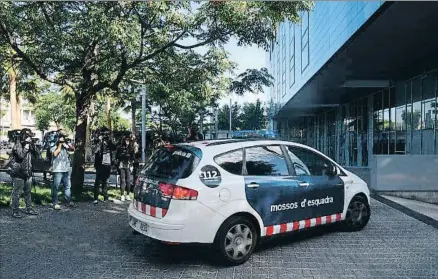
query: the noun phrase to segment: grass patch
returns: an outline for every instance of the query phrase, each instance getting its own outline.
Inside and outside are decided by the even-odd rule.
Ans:
[[[50,205],[52,202],[51,191],[51,187],[47,185],[37,185],[31,187],[31,197],[33,204],[40,205]],[[0,183],[0,207],[9,207],[10,205],[11,193],[13,188],[11,183]],[[85,187],[84,192],[80,198],[73,197],[73,201],[78,202],[90,202],[94,200],[93,188],[89,187]],[[110,188],[108,190],[108,195],[110,199],[120,199],[120,189]],[[64,197],[63,188],[61,184],[58,197],[60,202],[64,202]],[[25,206],[23,198],[20,198],[20,206]],[[99,199],[103,201],[103,196],[99,194]]]

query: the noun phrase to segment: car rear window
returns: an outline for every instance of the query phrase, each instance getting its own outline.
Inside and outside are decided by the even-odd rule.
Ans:
[[[240,149],[217,155],[214,159],[215,163],[217,164],[227,171],[233,174],[238,175],[242,175],[243,157],[243,151],[244,150]]]
[[[161,178],[172,179],[181,179],[190,176],[199,163],[200,159],[199,154],[202,154],[200,149],[196,150],[191,146],[190,150],[180,146],[167,146],[169,147],[164,147],[156,151],[147,162],[142,170],[142,174]]]

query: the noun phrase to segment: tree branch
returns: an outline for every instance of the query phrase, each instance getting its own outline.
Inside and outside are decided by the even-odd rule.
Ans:
[[[136,66],[140,63],[150,59],[163,52],[168,48],[176,44],[174,43],[180,39],[180,38],[186,34],[186,31],[183,31],[174,39],[161,47],[160,48],[145,56],[143,58],[136,61],[135,61],[129,65],[129,68],[132,68]]]
[[[198,43],[188,46],[181,45],[176,43],[173,45],[175,46],[182,49],[190,49],[195,48],[206,45],[207,44],[211,43],[220,38],[220,36],[214,36],[202,42]],[[232,34],[231,30],[222,36],[227,36]]]
[[[57,80],[49,78],[41,69],[41,68],[36,65],[29,56],[26,55],[13,40],[5,25],[1,20],[0,22],[0,30],[7,42],[19,57],[25,61],[35,72],[40,78],[52,83],[55,84],[62,86],[68,86],[74,91],[75,91],[74,87],[68,82],[64,80]]]
[[[41,2],[37,4],[40,6],[40,7],[46,20],[52,28],[54,30],[55,30],[55,26],[53,22],[47,12],[44,6],[45,3],[43,2]]]

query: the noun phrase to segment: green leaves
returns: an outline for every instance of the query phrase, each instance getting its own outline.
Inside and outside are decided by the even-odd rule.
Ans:
[[[265,110],[266,110],[259,99],[257,99],[256,103],[245,103],[242,107],[236,103],[232,106],[232,130],[258,130],[266,128],[267,120]],[[219,108],[218,115],[218,130],[229,130],[229,105],[225,105]]]
[[[246,92],[257,93],[263,93],[263,87],[269,87],[273,85],[274,78],[269,74],[267,68],[262,68],[261,70],[253,69],[248,69],[243,73],[239,74],[235,80],[233,80],[230,86],[230,91],[238,95],[242,95]]]
[[[91,102],[98,94],[118,94],[123,99],[131,96],[132,90],[126,90],[131,84],[128,79],[133,78],[144,80],[148,87],[150,101],[160,106],[168,121],[176,125],[190,125],[223,95],[229,93],[230,80],[224,75],[235,67],[222,47],[234,36],[240,45],[256,45],[267,50],[275,36],[278,23],[286,19],[296,22],[300,11],[311,7],[311,2],[237,1],[205,2],[148,1],[132,2],[86,2],[82,1],[60,2],[0,2],[0,49],[7,48],[20,63],[20,72],[33,74],[73,92],[76,102],[77,136],[82,138],[78,142],[84,142],[87,112]],[[272,80],[264,69],[247,71],[231,84],[231,91],[241,94],[246,91],[258,92]],[[82,173],[80,166],[83,162],[83,144],[76,150],[77,172]],[[205,54],[199,54],[193,50],[204,46]],[[1,50],[0,55],[5,56]]]
[[[48,130],[52,122],[58,127],[62,126],[68,130],[73,132],[75,125],[75,120],[76,120],[74,103],[70,102],[66,102],[65,96],[62,95],[55,92],[50,92],[41,96],[40,96],[35,106],[35,111],[36,123],[39,130]]]
[[[77,94],[94,94],[105,88],[110,88],[116,91],[125,76],[130,70],[141,71],[160,55],[177,51],[172,49],[189,50],[201,46],[206,46],[211,49],[224,44],[233,36],[237,38],[239,45],[250,45],[255,44],[266,49],[275,35],[275,25],[285,19],[297,21],[299,10],[308,9],[312,6],[311,2],[249,2],[225,1],[218,3],[204,2],[198,7],[187,2],[179,3],[169,1],[151,2],[15,2],[1,3],[0,16],[0,40],[9,45],[20,58],[35,72],[42,78],[61,85],[69,84]],[[54,77],[57,72],[63,74]]]

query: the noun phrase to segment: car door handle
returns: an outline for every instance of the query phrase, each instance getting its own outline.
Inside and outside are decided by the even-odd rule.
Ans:
[[[308,187],[310,184],[311,183],[305,182],[298,182],[299,186],[302,187]]]
[[[258,188],[260,185],[256,183],[250,183],[246,186],[249,188]]]

